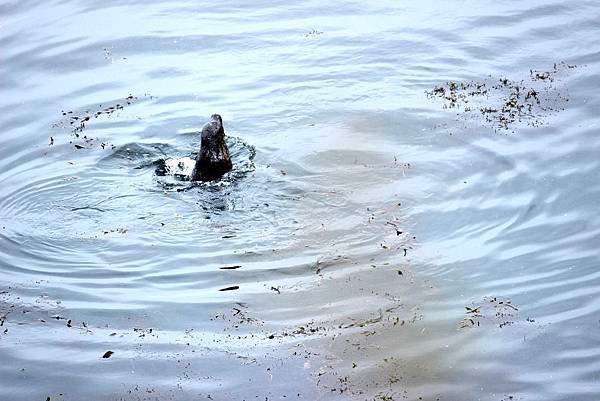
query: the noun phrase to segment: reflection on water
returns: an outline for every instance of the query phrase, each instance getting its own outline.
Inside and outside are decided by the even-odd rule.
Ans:
[[[599,199],[598,76],[597,3],[422,2],[402,5],[395,2],[326,4],[222,3],[209,7],[183,2],[11,2],[1,5],[0,124],[0,319],[0,400],[241,400],[245,399],[370,400],[597,400],[600,276],[597,271],[599,226],[595,211]],[[197,185],[153,173],[159,159],[191,157],[199,145],[199,130],[210,114],[222,113],[235,168],[222,182]]]

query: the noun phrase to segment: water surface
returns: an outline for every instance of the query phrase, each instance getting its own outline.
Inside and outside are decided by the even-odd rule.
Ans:
[[[6,2],[0,6],[0,308],[0,400],[280,400],[597,400],[600,393],[600,320],[599,225],[598,99],[600,51],[597,2],[489,1],[338,3],[306,2],[296,5],[273,2],[198,4],[184,1],[128,2],[73,1]],[[152,163],[160,158],[188,156],[199,147],[198,129],[213,112],[222,114],[237,169],[222,182],[199,186],[155,176]],[[519,120],[500,128],[476,110],[498,106],[498,93],[477,97],[473,113],[451,107],[426,92],[451,81],[496,84],[503,78],[537,89],[544,96],[534,119]],[[531,71],[552,71],[552,80],[533,80]],[[561,61],[576,68],[552,68]]]

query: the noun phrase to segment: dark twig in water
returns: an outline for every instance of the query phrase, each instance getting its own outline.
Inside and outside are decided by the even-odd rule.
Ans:
[[[237,290],[241,287],[237,286],[229,286],[231,287],[227,287],[217,290],[220,291],[228,291]]]
[[[115,196],[111,196],[104,199],[91,205],[84,206],[71,208],[70,211],[74,211],[87,209],[100,211],[101,212],[105,212],[106,210],[99,208],[96,207],[102,203],[121,198],[138,196],[136,195],[117,195]]]

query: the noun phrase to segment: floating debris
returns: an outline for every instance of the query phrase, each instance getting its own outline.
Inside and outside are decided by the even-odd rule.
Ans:
[[[241,265],[234,265],[232,266],[226,266],[218,268],[221,270],[231,270],[238,269],[242,267]]]
[[[104,149],[108,148],[115,149],[116,145],[101,141],[97,138],[90,138],[81,135],[87,126],[91,121],[105,115],[110,115],[118,111],[123,110],[126,106],[134,104],[139,98],[131,94],[126,97],[117,101],[112,105],[108,106],[100,104],[94,109],[90,110],[84,110],[81,114],[77,114],[73,111],[69,111],[61,110],[62,117],[67,117],[67,120],[53,124],[53,127],[69,127],[74,138],[79,140],[83,140],[88,146],[84,146],[80,144],[73,144],[78,149],[89,148],[96,145]],[[153,97],[145,93],[143,97]],[[52,136],[50,146],[54,143]],[[69,143],[73,143],[72,139]]]
[[[548,115],[564,110],[564,106],[569,100],[567,94],[560,92],[558,87],[554,83],[560,73],[566,70],[577,68],[577,66],[562,62],[554,64],[552,70],[548,71],[530,70],[528,79],[516,81],[503,77],[495,79],[491,77],[482,81],[475,81],[458,82],[450,81],[435,87],[430,91],[426,91],[427,97],[443,99],[443,109],[456,109],[460,118],[472,118],[476,116],[483,117],[483,122],[495,130],[514,130],[517,124],[524,123],[530,126],[538,127],[544,124]]]
[[[305,37],[314,37],[319,36],[323,34],[323,31],[319,31],[315,29],[313,29],[311,30],[305,34]]]
[[[465,307],[465,316],[460,323],[460,328],[480,327],[485,323],[496,325],[501,328],[515,324],[519,319],[519,308],[513,304],[510,299],[503,299],[496,297],[484,297],[478,304]],[[534,319],[527,318],[526,321],[530,323],[536,322]]]
[[[217,290],[220,291],[228,291],[237,290],[241,287],[237,286],[229,286],[231,287],[227,287]]]
[[[126,228],[115,228],[117,229],[103,230],[103,234],[108,235],[106,234],[113,233],[126,234],[128,231],[128,229]],[[77,208],[77,210],[84,209],[82,208]],[[88,209],[92,209],[90,208],[88,207]]]

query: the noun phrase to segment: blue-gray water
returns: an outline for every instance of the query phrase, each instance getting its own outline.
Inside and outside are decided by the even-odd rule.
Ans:
[[[5,1],[0,6],[0,361],[0,400],[304,400],[600,400],[600,270],[599,172],[600,5],[594,1],[463,1],[298,3],[278,2],[218,2]],[[505,78],[533,86],[544,96],[536,117],[501,128],[478,113],[445,107],[443,100],[425,93],[449,81],[493,83]],[[195,187],[155,177],[151,163],[162,157],[188,155],[198,148],[198,129],[215,111],[222,114],[238,170],[222,183]],[[532,80],[532,70],[553,71],[554,62],[560,66],[550,82]],[[498,105],[492,95],[477,97],[478,107]],[[74,130],[89,115],[82,130]]]

